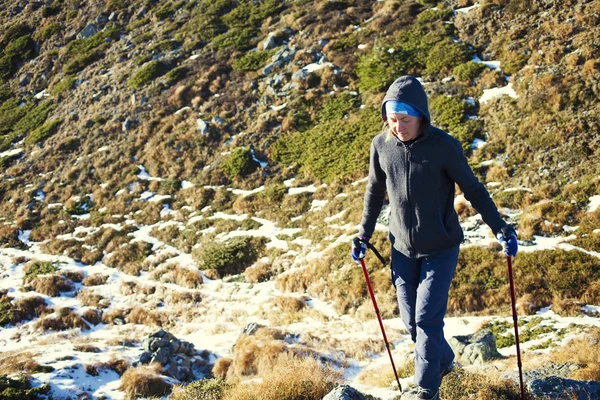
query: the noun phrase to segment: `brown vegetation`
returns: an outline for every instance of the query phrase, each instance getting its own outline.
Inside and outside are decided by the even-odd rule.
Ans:
[[[172,386],[168,384],[160,374],[161,369],[160,365],[154,365],[152,366],[142,366],[135,368],[129,368],[122,376],[120,390],[124,391],[127,400],[133,400],[142,397],[164,396],[170,393]]]
[[[65,307],[60,309],[56,312],[56,316],[47,317],[39,320],[34,323],[34,329],[39,329],[42,331],[61,331],[78,328],[84,330],[90,329],[89,328],[88,324],[77,314],[70,308]]]
[[[202,283],[202,276],[199,271],[194,271],[184,267],[182,267],[177,264],[172,263],[156,269],[151,273],[151,278],[164,283],[171,283],[188,288],[193,289],[199,288]]]
[[[96,286],[106,284],[107,281],[109,277],[106,275],[98,273],[96,273],[96,274],[85,277],[82,282],[84,286]]]

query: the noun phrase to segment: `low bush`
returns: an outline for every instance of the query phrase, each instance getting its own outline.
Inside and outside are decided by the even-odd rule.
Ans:
[[[82,38],[73,40],[67,45],[63,55],[62,56],[62,62],[65,64],[72,59],[76,57],[79,57],[93,53],[97,49],[102,47],[107,38],[116,38],[119,32],[118,28],[112,26],[99,32],[88,38]]]
[[[232,180],[238,177],[242,177],[252,172],[257,166],[256,162],[252,160],[250,149],[238,147],[230,154],[228,158],[221,163],[220,167],[228,178]]]
[[[185,67],[178,67],[169,71],[166,75],[166,79],[169,84],[174,84],[185,78],[189,72],[189,68]]]
[[[42,398],[50,392],[50,385],[46,384],[36,387],[32,387],[31,383],[28,377],[24,376],[16,377],[10,377],[6,375],[2,375],[0,378],[0,398],[8,400],[36,400]]]
[[[59,96],[74,87],[76,80],[73,76],[66,76],[59,82],[53,85],[51,92],[52,96]]]
[[[479,76],[482,71],[486,68],[484,64],[471,61],[466,62],[458,65],[454,67],[453,71],[455,76],[461,81],[465,82],[469,82]]]
[[[249,266],[256,261],[259,255],[264,248],[264,240],[250,237],[238,236],[224,242],[212,241],[206,241],[193,251],[192,254],[200,270],[213,269],[217,270],[220,276],[238,274],[242,272]]]
[[[347,92],[341,94],[334,97],[331,97],[324,101],[323,106],[317,115],[317,119],[322,122],[326,121],[343,119],[342,118],[346,115],[354,108],[357,102],[357,97]]]
[[[140,88],[164,73],[165,68],[166,67],[159,62],[154,60],[149,62],[138,69],[127,82],[128,87],[133,89]]]
[[[31,146],[44,140],[57,132],[60,125],[61,125],[62,121],[61,119],[54,119],[39,127],[29,134],[25,140],[25,144],[28,146]]]
[[[152,244],[144,241],[137,241],[118,248],[111,254],[105,258],[105,264],[110,267],[120,270],[128,274],[138,276],[142,268],[142,264],[146,257],[152,254]]]
[[[368,163],[370,143],[373,137],[378,133],[381,126],[381,118],[378,111],[368,108],[350,116],[341,124],[336,120],[325,121],[305,131],[282,135],[272,147],[272,158],[282,166],[295,165],[300,167],[300,172],[304,172],[313,177],[327,182],[350,179],[365,175],[368,169]]]
[[[270,49],[272,50],[256,51],[250,51],[240,58],[234,60],[233,65],[233,69],[241,71],[256,71],[263,67],[267,61],[274,55],[277,49]]]
[[[13,325],[24,320],[28,320],[45,315],[53,311],[49,308],[48,308],[43,297],[35,296],[26,297],[16,300],[7,296],[5,291],[0,291],[0,326]]]
[[[59,271],[59,266],[58,262],[49,262],[35,261],[30,264],[25,266],[24,269],[25,274],[23,280],[24,283],[27,283],[34,279],[40,275],[54,274]]]

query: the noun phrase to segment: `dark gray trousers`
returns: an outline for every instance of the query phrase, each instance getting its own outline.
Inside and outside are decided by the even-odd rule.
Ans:
[[[443,319],[447,309],[448,293],[458,260],[459,247],[458,246],[431,256],[415,259],[409,258],[392,248],[392,280],[397,292],[400,315],[412,339],[416,343],[415,352],[415,383],[423,388],[434,392],[438,390],[441,382],[440,373],[450,366],[454,358],[454,354],[444,337],[443,331],[444,323]]]

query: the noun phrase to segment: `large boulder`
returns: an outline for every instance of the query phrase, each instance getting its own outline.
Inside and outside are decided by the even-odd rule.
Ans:
[[[94,24],[89,24],[77,35],[77,39],[88,38],[92,36],[98,32],[98,27]]]
[[[450,338],[449,343],[455,353],[459,355],[465,364],[478,365],[490,360],[503,357],[497,350],[495,337],[491,331],[487,329],[484,329],[474,334],[463,336],[457,336]]]

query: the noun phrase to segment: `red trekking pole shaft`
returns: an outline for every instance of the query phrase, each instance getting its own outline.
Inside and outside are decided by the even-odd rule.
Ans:
[[[516,306],[516,300],[514,284],[513,278],[512,263],[512,258],[509,256],[507,256],[510,287],[511,300],[512,306],[512,311],[516,343],[517,357],[518,363],[520,384],[521,394],[521,399],[524,400],[525,398],[524,388],[523,381],[522,366],[520,352],[520,347],[518,330],[518,326]]]
[[[365,278],[370,296],[374,307],[384,340],[388,353],[398,385],[400,392],[402,389],[395,366],[391,352],[389,343],[386,336],[380,313],[372,287],[366,266],[364,260],[360,258],[360,261]]]

